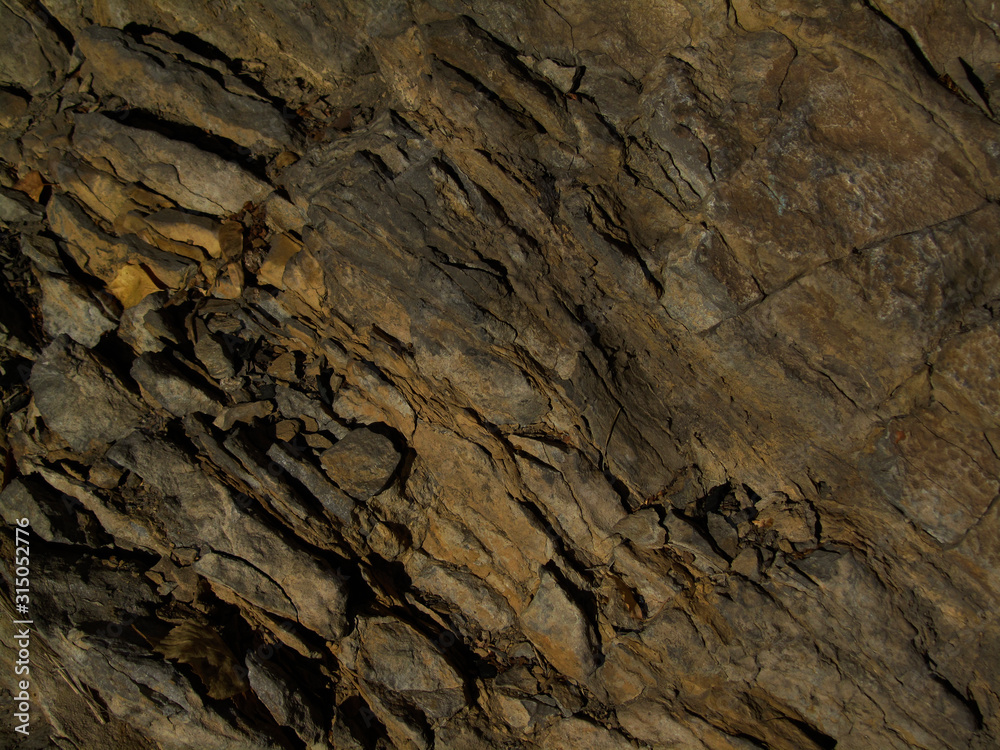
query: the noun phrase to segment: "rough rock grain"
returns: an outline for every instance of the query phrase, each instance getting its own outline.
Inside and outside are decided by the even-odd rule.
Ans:
[[[578,748],[989,750],[1000,744],[1000,468],[1000,119],[1000,46],[993,2],[753,0],[376,2],[3,0],[0,12],[0,516],[30,519],[36,746],[131,748]],[[9,565],[0,613],[16,620]],[[10,532],[0,540],[5,561],[15,554]]]

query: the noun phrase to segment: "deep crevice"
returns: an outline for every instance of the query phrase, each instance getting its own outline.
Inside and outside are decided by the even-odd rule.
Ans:
[[[820,750],[834,750],[838,745],[838,741],[832,737],[822,732],[812,725],[803,721],[788,717],[786,720],[795,727],[813,743]]]
[[[32,0],[32,2],[26,7],[38,17],[47,28],[55,34],[60,43],[68,52],[72,52],[76,44],[75,39],[70,31],[38,0]]]
[[[179,123],[162,117],[152,112],[138,108],[131,108],[114,112],[105,110],[100,114],[137,129],[155,133],[171,140],[183,142],[216,156],[251,174],[266,184],[271,184],[266,171],[267,159],[262,155],[255,154],[248,148],[221,136],[210,133],[196,126]]]
[[[989,92],[984,82],[978,75],[972,66],[963,58],[960,57],[958,59],[963,69],[970,84],[975,90],[980,97],[990,113],[994,114]]]

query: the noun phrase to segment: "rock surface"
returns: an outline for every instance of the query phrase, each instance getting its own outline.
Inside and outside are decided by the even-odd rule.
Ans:
[[[1000,302],[1000,26],[992,2],[771,0],[293,2],[5,1],[0,4],[0,439],[3,560],[14,560],[14,522],[31,521],[32,735],[26,748],[578,748],[984,750],[1000,746]],[[4,562],[3,618],[15,620],[12,567]],[[0,649],[10,658],[18,645],[3,628]]]

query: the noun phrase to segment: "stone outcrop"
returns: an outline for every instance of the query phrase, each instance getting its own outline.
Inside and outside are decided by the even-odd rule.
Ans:
[[[32,746],[131,748],[677,748],[687,750],[984,749],[1000,745],[1000,245],[1000,20],[991,2],[753,0],[376,2],[0,1],[1,515],[31,520]],[[3,534],[4,620],[14,621],[13,532]]]

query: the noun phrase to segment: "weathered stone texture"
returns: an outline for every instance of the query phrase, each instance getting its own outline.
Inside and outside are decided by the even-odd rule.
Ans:
[[[1000,19],[992,2],[754,0],[381,2],[0,1],[0,417],[0,516],[31,519],[37,742],[76,748],[578,748],[984,750],[1000,745],[1000,245]]]

